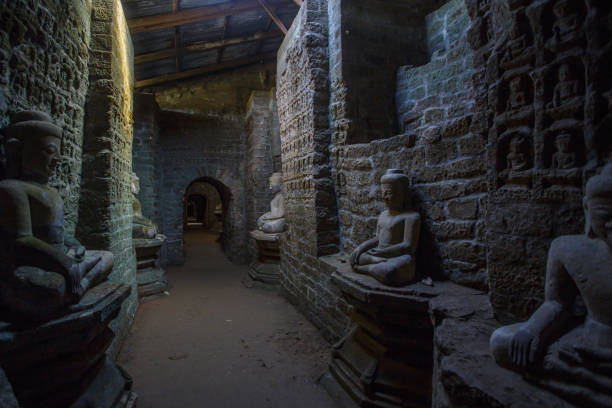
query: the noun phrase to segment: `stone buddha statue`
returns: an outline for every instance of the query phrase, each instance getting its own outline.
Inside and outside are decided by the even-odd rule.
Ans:
[[[544,303],[538,308],[528,321],[498,328],[493,334],[490,341],[491,351],[498,364],[514,370],[533,373],[537,376],[554,377],[558,380],[542,380],[546,387],[560,392],[567,397],[593,401],[606,401],[607,406],[612,406],[612,324],[612,164],[607,164],[600,175],[592,177],[587,184],[584,205],[587,232],[583,235],[561,236],[552,242],[548,255]],[[586,318],[576,326],[573,308],[577,296],[581,297],[586,309]],[[600,406],[598,402],[587,406]],[[563,382],[572,384],[566,388]]]
[[[526,170],[529,166],[526,141],[523,136],[516,136],[511,139],[509,146],[509,152],[506,157],[507,163],[507,168],[513,171],[521,171]]]
[[[132,234],[133,238],[153,239],[159,236],[157,226],[152,221],[143,216],[141,204],[137,196],[140,191],[139,177],[133,171],[132,178],[131,188],[133,196],[133,213]]]
[[[571,149],[572,135],[568,133],[560,133],[555,140],[556,151],[553,155],[552,166],[555,169],[570,169],[576,167],[576,155]]]
[[[271,207],[270,211],[264,214],[257,220],[258,229],[266,233],[280,233],[284,231],[286,226],[285,213],[285,202],[281,191],[282,185],[282,178],[281,173],[273,173],[269,179],[270,185],[270,190],[272,190],[275,195],[271,202],[270,207]]]
[[[391,286],[404,286],[415,279],[415,255],[419,241],[421,220],[420,214],[411,208],[411,196],[408,190],[409,186],[408,177],[399,169],[389,169],[381,179],[382,197],[388,209],[380,214],[377,224],[376,237],[362,243],[353,251],[350,257],[351,266],[356,272],[370,275],[382,283]]]
[[[580,95],[580,82],[576,77],[572,70],[572,67],[568,64],[563,64],[559,67],[558,74],[558,82],[555,86],[553,94],[553,101],[547,105],[548,108],[552,108],[561,106],[565,103]]]
[[[11,321],[38,321],[50,319],[65,307],[78,301],[86,291],[103,281],[113,268],[113,253],[106,251],[87,251],[76,239],[64,231],[64,204],[57,192],[49,186],[49,181],[55,173],[60,157],[62,130],[53,124],[50,117],[45,113],[25,110],[14,115],[12,122],[5,130],[6,148],[10,158],[9,167],[16,172],[0,182],[0,259],[0,308],[4,319]]]

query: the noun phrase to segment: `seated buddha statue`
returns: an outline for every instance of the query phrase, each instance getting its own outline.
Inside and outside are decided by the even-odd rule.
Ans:
[[[133,202],[132,234],[133,238],[138,238],[151,239],[155,238],[159,235],[157,227],[151,220],[143,216],[141,203],[137,197],[140,191],[140,185],[138,176],[133,171],[132,178],[131,188],[133,196]]]
[[[282,185],[282,178],[281,173],[273,173],[269,180],[270,184],[270,189],[275,195],[271,202],[270,207],[271,207],[270,211],[264,214],[257,220],[258,229],[266,233],[279,233],[284,231],[286,223],[285,216],[285,202],[281,191]]]
[[[352,253],[350,257],[351,266],[356,272],[370,275],[382,283],[391,286],[404,286],[415,279],[415,255],[419,241],[421,220],[419,213],[411,208],[411,196],[408,190],[409,186],[408,177],[399,169],[389,169],[381,179],[382,197],[388,209],[379,214],[375,237],[360,244]]]
[[[552,242],[548,254],[544,302],[526,322],[501,327],[494,332],[490,341],[491,351],[499,365],[518,371],[545,373],[572,384],[572,387],[554,387],[558,380],[547,382],[547,387],[566,395],[574,390],[579,399],[590,398],[594,401],[601,400],[601,394],[608,394],[608,403],[612,403],[612,163],[605,166],[601,174],[591,178],[587,184],[585,197],[583,201],[586,221],[586,234],[562,236]],[[586,317],[576,325],[573,308],[577,295],[581,298],[586,310]],[[599,406],[595,401],[592,406]]]
[[[60,157],[62,130],[52,122],[46,113],[25,110],[14,115],[12,122],[5,130],[6,149],[9,154],[9,168],[13,169],[15,174],[10,174],[8,179],[0,181],[0,260],[0,310],[6,320],[33,321],[47,320],[68,305],[78,302],[85,292],[105,280],[113,266],[113,253],[106,251],[88,251],[72,236],[66,233],[64,226],[64,202],[58,194],[48,183],[55,173]]]

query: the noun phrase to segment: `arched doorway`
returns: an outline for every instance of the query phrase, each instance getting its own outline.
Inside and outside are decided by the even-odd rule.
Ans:
[[[214,235],[214,241],[223,243],[223,234],[232,229],[228,224],[228,218],[227,216],[231,199],[231,192],[224,184],[215,179],[207,177],[200,177],[190,182],[185,190],[183,198],[183,243],[186,244],[189,239],[195,239],[197,233],[201,233],[209,236]],[[199,243],[203,241],[198,239]]]

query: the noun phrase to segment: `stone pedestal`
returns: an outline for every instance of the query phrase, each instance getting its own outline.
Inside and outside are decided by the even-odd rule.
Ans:
[[[154,299],[164,295],[168,288],[168,284],[165,272],[159,265],[159,254],[162,246],[165,241],[164,237],[160,238],[146,239],[133,239],[137,260],[137,274],[138,294],[141,302]]]
[[[250,231],[250,236],[256,241],[258,252],[258,259],[250,265],[249,271],[249,275],[252,279],[270,284],[279,284],[280,278],[280,238],[283,233],[265,233],[259,230]]]
[[[487,294],[477,294],[469,296],[459,293],[450,293],[431,300],[430,312],[434,328],[434,340],[435,348],[434,361],[436,374],[433,381],[434,387],[432,408],[488,407],[545,407],[549,408],[592,407],[597,406],[592,404],[580,404],[574,405],[561,399],[558,392],[550,392],[528,381],[519,374],[498,366],[489,350],[489,341],[491,334],[500,324],[496,321]],[[568,385],[566,390],[573,390],[572,386]]]
[[[322,262],[334,269],[331,280],[341,292],[344,299],[353,309],[351,316],[355,327],[333,347],[328,375],[324,377],[322,382],[334,399],[347,401],[347,395],[357,407],[432,407],[432,381],[434,358],[433,328],[429,312],[431,301],[453,291],[467,296],[481,292],[446,282],[436,282],[433,287],[418,283],[402,287],[389,287],[368,276],[355,273],[348,263],[340,263],[338,255],[320,258]],[[346,394],[340,398],[340,388]]]
[[[106,282],[88,291],[80,302],[70,307],[65,314],[54,320],[32,327],[23,327],[7,322],[0,322],[0,365],[5,372],[21,407],[69,408],[125,408],[135,406],[136,395],[131,392],[131,378],[106,358],[106,352],[115,335],[108,325],[120,312],[123,301],[129,296],[130,289],[129,285]]]

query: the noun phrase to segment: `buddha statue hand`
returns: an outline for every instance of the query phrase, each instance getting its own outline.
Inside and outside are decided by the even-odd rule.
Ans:
[[[513,363],[521,367],[525,367],[534,363],[540,347],[539,346],[540,342],[538,336],[535,336],[531,331],[526,328],[520,328],[515,334],[509,344],[508,354]]]
[[[73,258],[78,262],[80,262],[84,260],[86,251],[86,248],[80,245],[69,248],[67,255]]]

